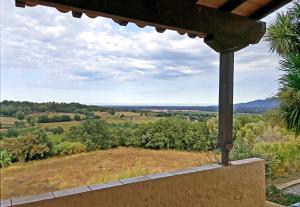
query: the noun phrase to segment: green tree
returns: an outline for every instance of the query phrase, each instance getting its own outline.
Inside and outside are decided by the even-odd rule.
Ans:
[[[279,91],[278,96],[280,100],[280,108],[282,116],[288,128],[294,131],[298,134],[300,133],[300,37],[300,1],[297,0],[289,10],[285,13],[280,13],[277,17],[275,21],[271,24],[267,30],[266,39],[269,45],[272,52],[277,52],[282,58],[281,62],[280,60],[281,69],[284,73],[283,77],[280,79],[281,87]]]
[[[75,114],[74,116],[74,120],[77,121],[81,121],[81,118],[79,114]]]
[[[11,159],[11,155],[5,150],[1,150],[0,148],[0,168],[9,166],[10,165],[12,160]]]
[[[17,111],[16,116],[17,119],[20,120],[24,120],[25,116],[25,113],[22,111]]]
[[[31,125],[31,126],[35,126],[36,122],[37,121],[35,117],[31,115],[27,116],[26,115],[26,119],[27,123]]]
[[[14,124],[16,128],[24,128],[25,126],[25,122],[23,121],[15,121]]]
[[[286,13],[279,13],[276,18],[274,22],[271,23],[267,30],[265,39],[269,45],[271,51],[277,53],[282,56],[288,55],[292,53],[300,53],[300,45],[299,32],[300,28],[299,24],[300,14],[300,1],[298,0],[294,2],[293,7],[289,9]]]
[[[78,141],[86,145],[87,150],[89,151],[99,149],[108,149],[110,146],[110,142],[108,134],[108,127],[106,122],[102,120],[98,119],[87,119],[78,127],[72,127],[71,126],[70,131],[67,135],[67,139],[74,141]]]
[[[110,115],[114,116],[116,111],[114,110],[116,109],[110,109],[107,111]]]

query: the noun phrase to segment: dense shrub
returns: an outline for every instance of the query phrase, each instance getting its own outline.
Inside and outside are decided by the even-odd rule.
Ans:
[[[11,156],[12,162],[17,162],[21,161],[23,162],[31,160],[37,160],[45,158],[50,155],[50,148],[52,147],[50,142],[48,139],[47,135],[44,130],[36,130],[33,134],[23,135],[16,138],[4,138],[0,143],[0,150],[4,150],[8,152]]]
[[[25,126],[25,121],[15,121],[14,124],[16,128],[24,128]]]
[[[11,160],[11,155],[5,150],[0,150],[0,168],[9,166],[11,164],[12,158]]]
[[[36,121],[37,123],[36,117],[29,115],[30,116],[26,116],[26,119],[27,123],[31,125],[31,126],[35,126]]]
[[[300,202],[300,196],[291,194],[286,194],[282,192],[278,189],[277,189],[275,185],[268,185],[266,189],[266,194],[267,200],[271,201],[272,202],[280,204],[285,206],[289,206],[298,202]]]
[[[211,136],[209,130],[207,126],[204,122],[194,123],[184,119],[176,118],[170,118],[166,119],[162,119],[153,123],[146,124],[138,130],[137,135],[138,141],[140,145],[145,148],[158,149],[168,149],[191,150],[195,150],[202,151],[213,150],[214,146],[216,140]]]
[[[16,118],[19,120],[24,120],[25,117],[25,113],[22,111],[17,111],[16,114]]]
[[[266,172],[268,177],[271,178],[288,175],[290,173],[300,172],[300,140],[296,138],[297,139],[282,142],[268,143],[257,143],[254,147],[252,152],[254,156],[260,157],[266,159]]]
[[[68,115],[56,115],[49,117],[51,116],[44,115],[40,115],[39,117],[38,115],[38,118],[37,122],[40,123],[46,123],[61,122],[65,122],[72,121],[72,118]]]
[[[77,141],[82,143],[86,145],[86,149],[89,151],[99,149],[108,149],[110,146],[110,142],[108,134],[108,127],[106,122],[102,120],[96,119],[87,119],[79,126],[75,126],[71,127],[69,132],[67,135],[67,139],[71,141]]]
[[[5,139],[0,143],[1,150],[5,150],[9,152],[10,153],[12,158],[12,162],[19,162],[19,161],[23,162],[33,160],[37,160],[42,159],[48,156],[49,154],[49,149],[47,145],[39,142],[36,136],[34,135],[28,135],[30,136],[15,138]]]
[[[260,121],[261,122],[253,122],[245,124],[244,126],[237,130],[233,146],[233,150],[232,150],[230,155],[233,160],[243,159],[248,158],[252,156],[252,152],[255,142],[256,138],[263,133],[264,129],[264,123]]]
[[[76,142],[70,142],[66,141],[58,144],[53,147],[53,154],[56,155],[62,156],[65,155],[69,155],[83,152],[85,151],[85,147],[82,143]]]
[[[74,116],[74,120],[77,121],[81,121],[81,116],[79,114],[75,114]]]
[[[54,128],[46,128],[45,130],[50,132],[54,134],[62,134],[64,131],[65,130],[61,127],[56,127]]]

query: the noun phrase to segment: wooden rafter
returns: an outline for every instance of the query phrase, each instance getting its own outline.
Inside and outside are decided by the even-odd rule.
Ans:
[[[254,44],[260,41],[265,32],[265,23],[257,21],[216,9],[196,4],[195,1],[177,0],[90,0],[76,0],[71,1],[67,0],[17,0],[18,3],[23,2],[27,5],[42,5],[54,7],[61,11],[72,11],[74,17],[81,17],[80,13],[85,13],[89,16],[103,16],[113,19],[126,25],[126,22],[132,22],[138,25],[143,25],[154,26],[160,33],[167,29],[175,30],[181,33],[187,33],[191,37],[198,37],[214,36],[213,41],[225,42],[224,46],[219,48],[235,47],[236,48],[245,45]]]
[[[242,4],[248,0],[229,0],[218,9],[223,10],[229,12],[233,11],[235,9]]]
[[[265,6],[263,7],[259,10],[254,13],[255,14],[250,15],[250,18],[258,20],[263,18],[280,8],[289,3],[293,1],[291,0],[273,0]]]

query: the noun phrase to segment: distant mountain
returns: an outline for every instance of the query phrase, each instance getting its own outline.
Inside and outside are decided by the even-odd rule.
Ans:
[[[279,102],[278,99],[272,98],[268,98],[270,99],[261,100],[257,100],[245,103],[241,103],[237,104],[234,105],[234,110],[237,112],[256,113],[262,113],[268,110],[275,108],[279,106]]]
[[[244,103],[234,104],[234,110],[235,112],[244,113],[264,113],[264,112],[274,108],[278,107],[279,103],[278,99],[273,98],[269,98],[271,99],[259,100],[255,100],[250,102]],[[154,106],[113,106],[114,108],[126,110],[178,110],[195,110],[213,112],[217,112],[218,110],[218,106],[158,106],[152,105]]]

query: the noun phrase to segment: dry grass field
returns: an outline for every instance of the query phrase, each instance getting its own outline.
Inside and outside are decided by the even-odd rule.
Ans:
[[[2,125],[2,127],[5,127],[6,128],[14,126],[15,121],[16,121],[18,120],[14,117],[0,117],[0,121]]]
[[[97,151],[88,153],[84,153],[71,156],[51,158],[46,160],[25,163],[15,164],[9,167],[1,169],[1,200],[13,197],[32,195],[90,184],[115,180],[128,177],[132,177],[157,172],[163,172],[173,170],[186,168],[215,162],[217,158],[216,155],[210,152],[206,153],[163,150],[158,151],[132,148],[119,148],[103,151]]]
[[[109,113],[105,112],[95,112],[95,115],[99,116],[104,120],[109,123],[122,123],[126,122],[139,123],[137,124],[151,122],[155,121],[159,119],[159,117],[149,115],[147,116],[143,115],[143,116],[139,113],[123,111],[119,111],[121,112],[116,112],[115,115],[110,115]]]

